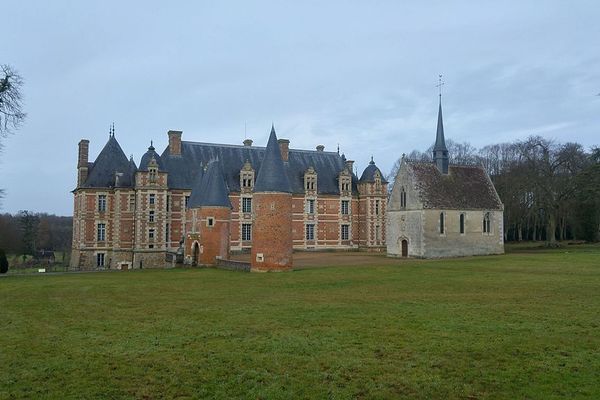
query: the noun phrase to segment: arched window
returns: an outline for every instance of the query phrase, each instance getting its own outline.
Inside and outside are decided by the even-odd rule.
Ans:
[[[465,215],[466,214],[462,213],[460,215],[460,233],[463,234],[465,233]]]
[[[441,212],[440,215],[440,220],[439,224],[440,234],[444,234],[445,233],[444,218],[444,212]]]
[[[491,233],[491,229],[490,214],[488,211],[487,213],[485,213],[483,220],[483,233],[487,233],[487,234]]]
[[[406,208],[406,192],[404,187],[401,187],[400,198],[400,204],[401,208]]]

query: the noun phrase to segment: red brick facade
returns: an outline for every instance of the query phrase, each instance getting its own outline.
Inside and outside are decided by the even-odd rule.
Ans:
[[[378,250],[385,248],[385,219],[387,190],[385,182],[358,182],[358,191],[352,187],[352,162],[348,161],[346,167],[339,174],[339,194],[319,194],[319,178],[316,171],[306,170],[304,192],[284,195],[271,193],[255,193],[253,186],[256,174],[251,165],[245,165],[239,170],[240,190],[228,193],[231,206],[229,222],[225,225],[227,218],[215,211],[216,225],[204,239],[211,242],[205,258],[198,259],[198,263],[213,262],[215,256],[232,251],[252,251],[253,261],[258,253],[268,254],[265,250],[274,244],[262,234],[268,230],[281,231],[277,238],[291,244],[291,248],[312,250],[329,249],[350,250],[360,248]],[[88,141],[82,140],[79,147],[78,170],[78,184],[74,192],[73,247],[71,265],[72,269],[108,269],[153,268],[173,265],[176,253],[185,250],[186,262],[192,263],[193,253],[190,241],[202,238],[203,233],[198,224],[209,215],[185,208],[187,199],[191,194],[191,189],[169,189],[169,173],[157,170],[153,172],[137,170],[132,187],[118,187],[119,175],[115,176],[115,187],[84,187],[81,179],[88,174]],[[277,250],[273,259],[266,258],[257,269],[274,267],[284,269],[292,260],[291,250]],[[170,131],[169,138],[175,152],[182,153],[181,132]],[[221,247],[214,245],[213,234],[218,231]],[[266,207],[267,214],[260,214],[259,206],[261,211]],[[275,201],[275,210],[269,209]]]
[[[191,232],[186,235],[185,245],[186,244],[185,254],[188,258],[187,262],[193,265],[201,265],[210,266],[215,265],[217,258],[228,259],[230,248],[229,232],[230,234],[231,213],[230,209],[225,207],[202,207],[192,210]]]
[[[256,193],[254,197],[256,204],[252,250],[251,265],[252,271],[283,271],[291,269],[293,264],[292,229],[291,217],[292,203],[292,196],[288,193]]]

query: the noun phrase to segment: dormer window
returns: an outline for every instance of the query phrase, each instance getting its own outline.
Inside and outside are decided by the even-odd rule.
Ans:
[[[249,161],[246,161],[240,172],[240,186],[242,190],[251,191],[254,185],[254,171]]]
[[[382,179],[379,171],[376,171],[374,175],[375,185],[376,190],[379,191],[381,190]]]
[[[157,169],[153,167],[150,167],[149,170],[149,181],[153,183],[156,182],[157,176]]]
[[[313,192],[317,190],[317,174],[313,167],[309,167],[307,171],[305,173],[304,179],[304,183],[305,191],[308,192]]]
[[[242,177],[242,187],[247,188],[252,188],[253,186],[253,177],[248,175]]]
[[[351,174],[347,170],[343,170],[340,174],[339,179],[339,185],[341,194],[347,196],[351,190]]]
[[[150,183],[154,183],[157,181],[158,171],[158,164],[153,155],[148,165],[149,179]]]

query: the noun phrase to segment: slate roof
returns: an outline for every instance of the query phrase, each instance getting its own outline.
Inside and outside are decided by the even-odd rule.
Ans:
[[[89,164],[88,177],[82,186],[88,188],[130,187],[133,187],[135,183],[135,173],[137,169],[134,162],[129,160],[113,135],[111,135],[108,141],[94,162]],[[119,174],[117,179],[116,174]]]
[[[291,193],[291,186],[285,170],[283,161],[281,155],[279,146],[274,128],[272,127],[267,145],[261,165],[257,175],[254,188],[255,192],[278,192]]]
[[[189,208],[200,207],[204,181],[203,183],[204,173],[205,173],[204,168],[200,166],[191,186],[191,190],[190,197],[188,201],[187,206]]]
[[[188,204],[188,208],[201,207],[232,207],[228,195],[229,191],[226,185],[220,161],[216,160],[209,163],[205,172],[197,174],[202,178],[196,178],[197,185],[193,188]]]
[[[265,147],[206,143],[182,141],[182,154],[178,156],[170,155],[168,146],[161,155],[161,161],[164,169],[168,174],[168,185],[170,189],[193,189],[194,179],[204,165],[213,160],[220,159],[227,186],[230,192],[240,192],[240,172],[245,162],[249,161],[256,173],[260,170],[265,152]],[[312,166],[318,174],[318,180],[317,189],[319,194],[339,194],[338,175],[345,167],[342,157],[335,152],[300,150],[290,149],[288,155],[288,162],[284,162],[284,168],[293,193],[304,193],[304,174],[307,169]],[[353,174],[353,192],[357,191],[357,177]]]
[[[230,192],[240,192],[240,172],[245,162],[249,161],[258,177],[266,151],[265,147],[206,143],[186,141],[181,142],[181,155],[170,155],[168,146],[157,158],[160,170],[168,173],[167,181],[169,189],[191,190],[197,184],[196,178],[202,179],[202,170],[209,162],[219,159],[227,187]],[[283,166],[293,193],[304,194],[304,174],[309,167],[313,167],[318,175],[317,189],[319,194],[339,195],[338,175],[345,167],[344,158],[336,152],[289,149],[288,162],[284,162]],[[119,187],[133,187],[135,183],[135,173],[138,169],[133,161],[128,160],[115,138],[111,136],[94,163],[89,163],[88,178],[82,187],[110,188],[115,186],[115,172],[123,173],[119,180]],[[151,157],[145,155],[140,162],[140,169],[147,169],[147,164]],[[358,178],[352,173],[352,192],[357,193]]]
[[[445,209],[468,210],[478,209],[487,210],[502,210],[503,206],[497,193],[490,179],[482,166],[466,165],[450,165],[448,174],[442,174],[433,162],[406,161],[406,165],[413,173],[415,188],[425,209]]]
[[[441,100],[440,100],[438,113],[438,117],[436,137],[436,140],[433,151],[447,151],[447,148],[445,142],[443,123],[442,112]]]
[[[148,165],[153,157],[154,157],[158,165],[160,171],[164,170],[163,169],[162,163],[160,155],[156,152],[151,141],[151,144],[147,151],[142,157],[140,163],[139,170],[143,171],[147,171],[148,169]]]
[[[373,160],[373,158],[371,158],[371,160],[368,165],[363,172],[359,181],[362,182],[374,182],[375,180],[375,172],[379,171],[379,174],[381,178],[382,183],[387,183],[387,182],[383,176],[383,175]]]

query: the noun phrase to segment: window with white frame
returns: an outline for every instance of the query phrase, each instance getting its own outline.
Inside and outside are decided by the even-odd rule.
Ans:
[[[245,213],[251,213],[252,211],[252,198],[247,197],[243,197],[242,200],[242,212]]]
[[[150,228],[148,231],[148,239],[150,240],[154,240],[155,236],[155,230],[154,228]]]
[[[380,201],[381,200],[377,199],[375,201],[375,215],[379,215],[380,213]]]
[[[100,241],[105,241],[106,239],[106,224],[104,223],[98,223],[97,226],[97,240]]]
[[[104,267],[105,265],[105,253],[97,253],[96,256],[96,261],[97,267]]]
[[[105,195],[98,195],[98,211],[100,212],[104,212],[106,211],[107,201],[107,196]]]
[[[170,210],[170,199],[171,201],[170,195],[167,195],[166,198],[166,211],[169,212]]]
[[[349,200],[341,200],[341,214],[346,215],[350,214]]]
[[[188,194],[186,197],[185,195],[185,199],[184,202],[185,208],[188,208],[188,205],[190,197]]]
[[[349,240],[349,225],[341,225],[341,240]]]
[[[167,223],[165,225],[165,240],[167,243],[167,247],[170,240],[170,225],[171,224]]]
[[[129,211],[135,211],[135,196],[136,195],[133,194],[129,195]]]
[[[314,214],[315,212],[315,200],[313,199],[307,199],[306,202],[306,213],[309,214]]]
[[[312,241],[316,237],[314,236],[315,230],[315,225],[313,224],[307,224],[306,227],[306,233],[305,231],[306,236],[306,240]]]
[[[149,217],[148,221],[151,222],[155,222],[155,212],[154,210],[150,210],[149,213]]]
[[[154,194],[149,194],[149,205],[154,205],[156,200],[156,195]]]
[[[242,224],[242,241],[251,241],[252,239],[252,225],[250,224],[244,223],[246,224]]]

